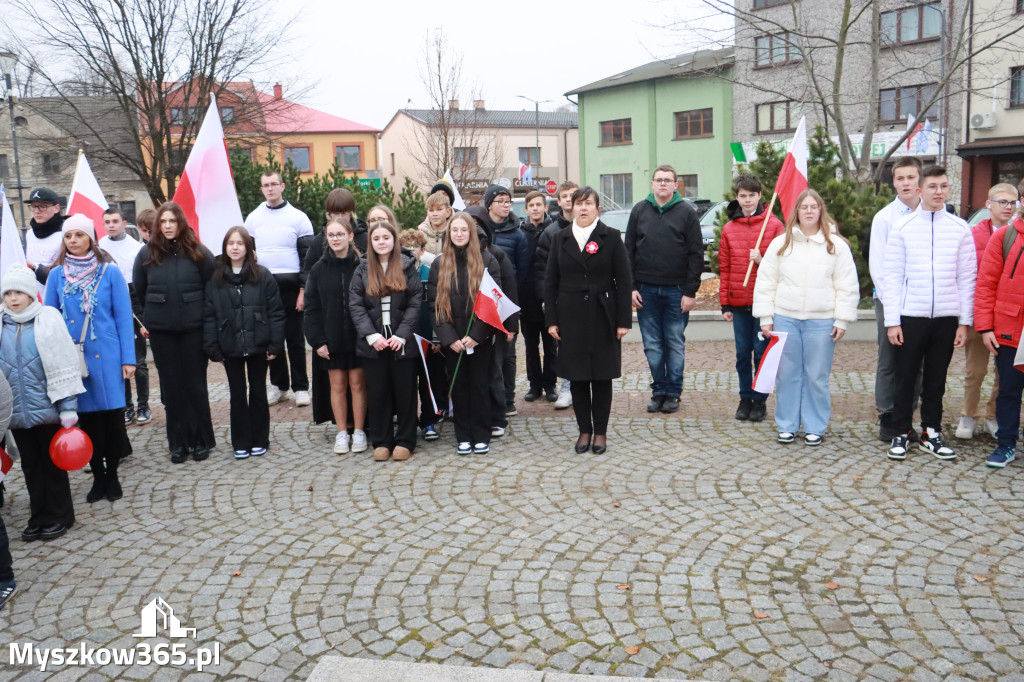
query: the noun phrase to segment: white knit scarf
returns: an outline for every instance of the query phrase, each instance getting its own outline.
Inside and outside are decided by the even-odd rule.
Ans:
[[[3,315],[8,316],[17,324],[25,324],[34,321],[35,342],[41,359],[46,378],[47,395],[53,403],[68,397],[84,393],[85,389],[81,378],[79,354],[71,337],[61,314],[57,309],[42,305],[39,301],[34,301],[27,308],[19,313],[15,313],[4,305],[0,309]],[[0,323],[0,335],[4,326]]]

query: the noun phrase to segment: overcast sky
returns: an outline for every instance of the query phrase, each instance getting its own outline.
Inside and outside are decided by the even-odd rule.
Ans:
[[[542,110],[552,110],[566,103],[563,92],[659,58],[704,47],[692,32],[664,28],[681,18],[708,15],[701,0],[552,0],[548,2],[473,2],[446,0],[434,3],[405,0],[301,0],[301,4],[282,3],[283,11],[301,7],[294,34],[297,72],[281,75],[286,99],[289,93],[289,75],[312,86],[300,102],[373,127],[383,128],[398,108],[430,106],[420,78],[420,67],[428,34],[434,27],[443,26],[450,45],[464,54],[463,74],[468,93],[473,85],[481,86],[488,109],[533,109],[533,104],[514,96],[519,95],[552,102],[540,105]]]

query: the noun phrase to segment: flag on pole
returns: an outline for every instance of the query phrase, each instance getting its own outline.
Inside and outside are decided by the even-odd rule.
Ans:
[[[774,191],[778,196],[783,213],[785,220],[796,207],[796,202],[799,194],[808,189],[808,161],[809,157],[806,130],[806,117],[802,117],[799,124],[786,156]]]
[[[485,268],[474,304],[474,314],[480,319],[489,325],[507,334],[509,333],[503,325],[503,321],[513,314],[519,311],[520,307],[515,304],[505,295]]]
[[[762,393],[771,393],[774,389],[779,365],[788,333],[772,331],[768,334],[769,342],[762,356],[761,362],[757,370],[752,388],[756,391]]]
[[[85,156],[83,151],[79,150],[78,160],[67,207],[67,215],[80,214],[90,219],[94,225],[97,239],[107,235],[103,223],[103,213],[109,206]]]
[[[910,151],[912,142],[917,134],[922,130],[923,126],[917,122],[916,117],[912,114],[908,114],[906,131],[911,131],[909,136],[907,137],[906,144],[907,151]]]
[[[20,231],[15,221],[13,213],[9,204],[4,186],[0,183],[0,278],[5,273],[11,265],[17,264],[22,266],[26,265],[26,256],[21,240]]]
[[[416,340],[424,370],[424,375],[426,378],[428,391],[430,395],[433,408],[436,415],[440,415],[441,411],[438,407],[430,381],[430,372],[427,364],[426,353],[430,352],[431,341],[417,334],[413,334]]]
[[[208,247],[215,255],[220,253],[224,235],[233,226],[243,225],[243,220],[232,176],[222,124],[215,97],[211,93],[211,102],[185,165],[184,171],[173,198],[182,208],[191,227],[196,231],[200,241]]]
[[[13,466],[13,460],[3,448],[0,448],[0,481],[1,483]]]
[[[443,176],[442,181],[447,182],[451,187],[454,193],[455,199],[451,207],[456,211],[460,211],[465,210],[466,206],[465,202],[464,202],[449,169]]]

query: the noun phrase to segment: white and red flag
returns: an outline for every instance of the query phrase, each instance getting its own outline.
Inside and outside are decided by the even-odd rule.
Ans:
[[[13,461],[12,459],[3,448],[0,448],[0,481],[1,483],[13,466]]]
[[[772,331],[768,333],[769,340],[754,379],[753,390],[762,393],[770,393],[774,390],[780,361],[788,333]]]
[[[806,117],[802,117],[792,140],[777,181],[775,188],[783,213],[784,219],[788,218],[795,209],[798,196],[804,191],[808,189],[808,161],[809,157],[806,130]]]
[[[485,269],[482,276],[479,290],[474,303],[474,314],[480,319],[489,325],[508,334],[502,322],[521,309],[505,295],[486,269]]]
[[[66,215],[80,214],[90,219],[94,224],[97,240],[106,235],[103,220],[103,213],[109,206],[85,156],[84,152],[79,150],[78,160],[67,207]]]
[[[430,379],[430,373],[427,361],[427,353],[432,352],[430,349],[432,344],[429,340],[422,336],[414,333],[414,337],[417,343],[426,379],[428,391],[429,392],[435,415],[440,415],[441,411],[437,405]]]
[[[183,210],[190,226],[196,231],[200,241],[216,255],[220,253],[224,236],[231,227],[244,224],[230,166],[222,124],[215,98],[211,93],[211,102],[187,160],[173,199]]]

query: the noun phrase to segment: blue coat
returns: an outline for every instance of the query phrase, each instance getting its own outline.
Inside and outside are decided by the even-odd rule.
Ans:
[[[55,424],[59,422],[59,411],[76,411],[77,404],[76,396],[61,399],[56,405],[48,398],[46,376],[35,340],[35,321],[20,325],[7,315],[2,315],[0,321],[3,327],[0,337],[0,368],[11,387],[13,398],[13,411],[9,428],[25,429],[44,424]]]
[[[85,338],[85,356],[90,375],[82,379],[87,392],[78,397],[78,412],[94,412],[125,407],[125,392],[122,365],[135,365],[134,331],[130,296],[126,282],[115,264],[101,264],[102,279],[96,292],[90,329]],[[49,272],[44,303],[61,310],[74,343],[79,343],[86,312],[81,309],[82,292],[67,296],[64,292],[66,282],[63,267],[56,267]]]

